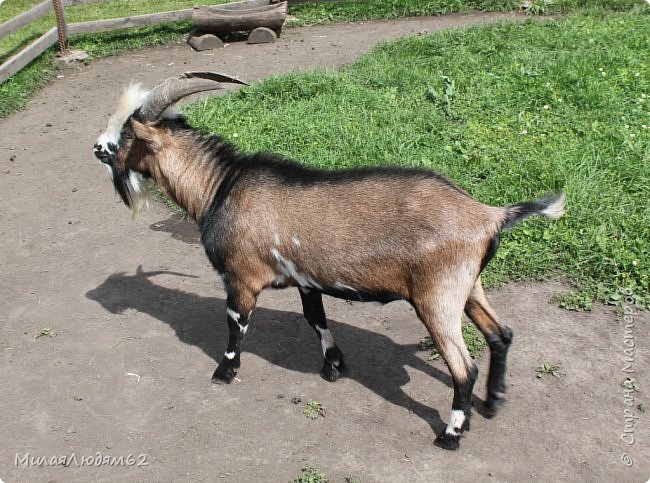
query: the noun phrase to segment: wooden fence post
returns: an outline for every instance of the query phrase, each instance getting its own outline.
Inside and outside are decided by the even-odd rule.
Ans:
[[[52,0],[52,2],[56,17],[59,45],[61,55],[69,55],[68,37],[67,24],[62,0]]]

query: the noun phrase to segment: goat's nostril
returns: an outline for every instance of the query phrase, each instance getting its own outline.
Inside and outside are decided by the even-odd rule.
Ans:
[[[104,163],[108,163],[109,157],[110,159],[110,154],[104,150],[103,149],[101,145],[95,145],[94,148],[94,154],[97,159]]]

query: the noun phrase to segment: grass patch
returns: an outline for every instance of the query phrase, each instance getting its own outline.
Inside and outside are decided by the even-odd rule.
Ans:
[[[518,10],[521,3],[517,0],[363,0],[345,0],[344,1],[315,4],[290,5],[289,13],[297,18],[292,21],[292,25],[308,25],[396,18],[410,16],[440,15],[471,10],[500,11]]]
[[[543,362],[536,370],[537,374],[537,378],[541,378],[545,375],[551,375],[559,379],[561,375],[561,369],[560,364],[555,364]]]
[[[326,409],[324,405],[320,402],[313,400],[309,400],[306,404],[303,409],[303,414],[308,418],[314,420],[319,418],[324,418]]]
[[[308,465],[303,468],[301,474],[296,478],[288,483],[329,483],[325,473],[321,472],[318,466],[312,465]]]
[[[538,279],[565,272],[586,301],[596,299],[615,304],[621,286],[633,291],[638,305],[648,307],[650,288],[650,162],[650,67],[646,50],[650,42],[650,8],[633,14],[582,15],[559,21],[533,22],[441,32],[382,45],[356,63],[340,72],[319,72],[278,76],[229,96],[212,98],[187,108],[193,125],[225,135],[246,150],[270,150],[318,167],[336,168],[369,165],[394,165],[432,168],[450,177],[483,202],[499,206],[530,199],[548,191],[567,190],[568,214],[557,223],[535,218],[503,235],[500,251],[486,270],[484,280],[490,287],[514,280]],[[453,93],[448,102],[437,100],[447,91],[453,80]]]
[[[387,19],[410,16],[440,15],[474,10],[487,11],[515,11],[520,10],[523,2],[519,0],[345,0],[337,2],[295,5],[290,6],[289,13],[298,18],[291,25],[304,25]],[[547,0],[531,0],[527,13],[534,15],[541,15],[573,12],[577,10],[596,9],[615,11],[626,11],[641,5],[643,0],[555,0],[551,2]]]
[[[462,335],[469,352],[472,359],[476,359],[480,357],[487,344],[483,336],[473,323],[462,325]],[[430,360],[438,360],[441,356],[435,344],[429,335],[419,340],[419,347],[421,351],[430,351]]]
[[[321,4],[290,5],[288,13],[297,18],[288,25],[303,25],[400,17],[407,16],[436,15],[470,10],[503,11],[520,9],[520,0],[343,0]],[[86,50],[91,58],[115,54],[124,50],[148,47],[184,39],[191,27],[190,21],[171,24],[74,37],[69,40],[72,48]],[[98,3],[65,7],[68,23],[104,19],[191,8],[196,2],[189,0],[161,0],[154,2],[147,0],[111,0]],[[0,86],[0,119],[24,107],[29,96],[52,78],[53,66],[53,53],[57,50],[53,48],[28,67],[28,74],[14,76],[11,87]],[[592,8],[619,11],[642,8],[641,0],[556,0],[548,5],[545,0],[533,0],[532,13],[564,13],[578,9]],[[0,63],[8,59],[56,24],[54,14],[50,14],[0,40]],[[40,0],[10,0],[0,6],[0,23],[8,20],[38,4]],[[205,0],[204,4],[227,4],[230,0]]]

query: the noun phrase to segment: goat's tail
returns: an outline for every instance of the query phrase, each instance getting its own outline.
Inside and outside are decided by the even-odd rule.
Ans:
[[[565,214],[566,196],[564,192],[559,193],[550,193],[535,200],[518,203],[505,208],[505,216],[502,221],[500,231],[507,229],[519,223],[529,216],[542,215],[552,219],[558,219]]]

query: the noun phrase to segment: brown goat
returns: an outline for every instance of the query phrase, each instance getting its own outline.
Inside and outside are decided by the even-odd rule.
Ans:
[[[422,169],[372,168],[335,171],[315,170],[268,154],[244,154],[220,137],[203,135],[190,127],[179,113],[168,108],[179,99],[194,92],[222,88],[218,81],[239,82],[227,76],[211,73],[187,73],[166,81],[148,93],[133,85],[124,94],[118,111],[109,122],[109,128],[95,143],[95,154],[108,168],[116,189],[125,204],[137,211],[146,201],[143,180],[151,178],[165,194],[184,207],[199,225],[206,253],[216,270],[222,275],[227,293],[227,316],[230,334],[226,354],[213,375],[213,382],[231,382],[240,363],[240,346],[257,299],[263,288],[299,287],[305,316],[320,338],[324,355],[323,378],[334,382],[344,367],[343,356],[328,328],[322,303],[322,294],[354,300],[387,302],[404,299],[412,304],[447,363],[453,379],[454,390],[451,417],[445,432],[436,438],[436,444],[447,449],[457,449],[461,434],[469,428],[472,390],[478,374],[461,334],[461,317],[464,310],[486,338],[491,351],[487,401],[487,413],[494,414],[505,390],[506,354],[512,339],[512,331],[501,323],[485,297],[479,275],[497,250],[500,232],[533,214],[556,219],[564,214],[565,194],[549,196],[503,208],[484,205],[442,176]]]

